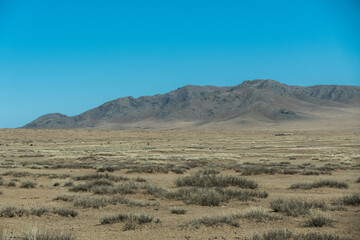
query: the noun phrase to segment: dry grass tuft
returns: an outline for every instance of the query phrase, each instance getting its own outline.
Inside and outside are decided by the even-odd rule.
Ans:
[[[276,212],[280,212],[285,214],[289,216],[293,216],[295,217],[301,215],[305,215],[309,213],[310,209],[316,209],[327,210],[325,202],[321,201],[307,201],[303,199],[289,199],[285,200],[281,199],[277,199],[270,202],[270,207]]]
[[[333,180],[321,180],[311,183],[300,183],[292,184],[290,187],[290,189],[301,189],[308,190],[314,188],[328,187],[331,188],[342,188],[346,189],[350,186],[346,183]]]

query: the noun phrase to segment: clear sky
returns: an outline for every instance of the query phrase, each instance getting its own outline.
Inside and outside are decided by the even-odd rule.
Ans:
[[[188,84],[227,86],[240,84],[243,80],[272,79],[291,85],[341,84],[350,85],[360,85],[360,0],[303,0],[299,1],[219,0],[165,0],[161,1],[147,0],[110,1],[74,0],[0,0],[0,128],[19,127],[46,113],[58,112],[72,116],[119,97],[151,95],[167,92]]]

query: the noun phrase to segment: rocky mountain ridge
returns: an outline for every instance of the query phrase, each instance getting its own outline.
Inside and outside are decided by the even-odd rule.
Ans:
[[[358,108],[360,104],[360,86],[320,85],[307,87],[291,86],[272,80],[251,80],[232,87],[198,86],[188,85],[165,94],[161,94],[136,98],[130,97],[119,98],[105,103],[97,107],[75,116],[68,116],[58,113],[44,115],[24,126],[24,128],[55,129],[91,128],[114,129],[124,129],[136,127],[143,128],[161,128],[161,122],[166,123],[166,127],[179,122],[188,123],[195,127],[215,123],[227,122],[235,119],[239,125],[249,123],[296,121],[316,118],[316,113],[328,109],[340,109],[350,107]]]

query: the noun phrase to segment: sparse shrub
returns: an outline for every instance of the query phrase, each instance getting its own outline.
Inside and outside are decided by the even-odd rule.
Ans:
[[[149,165],[143,165],[141,166],[138,165],[134,166],[126,172],[129,173],[163,173],[167,173],[170,171],[170,167],[168,166]]]
[[[60,183],[58,182],[56,182],[52,185],[55,186],[60,186]]]
[[[188,211],[187,210],[178,208],[174,208],[170,209],[170,212],[173,214],[184,214]]]
[[[208,169],[204,169],[197,172],[204,175],[210,175],[219,174],[220,172],[218,170],[210,168],[206,168]]]
[[[6,176],[10,176],[10,175],[17,178],[22,177],[24,177],[32,175],[31,173],[27,172],[21,172],[9,171],[4,173],[1,175]]]
[[[326,171],[312,170],[304,170],[300,173],[303,175],[331,175],[331,172],[330,171]]]
[[[0,195],[4,194],[3,193],[0,189]]]
[[[9,230],[7,229],[0,228],[0,240],[11,240],[12,238],[12,237]]]
[[[226,224],[232,226],[238,227],[239,226],[238,219],[243,218],[251,220],[262,221],[266,219],[267,220],[277,220],[281,218],[273,216],[272,216],[267,213],[263,210],[262,209],[254,208],[247,212],[243,214],[244,213],[233,214],[229,214],[218,216],[206,216],[199,219],[194,220],[188,223],[187,225],[192,226],[204,225],[208,226],[212,226],[220,224]]]
[[[27,240],[75,240],[75,239],[72,235],[68,233],[57,232],[43,231],[45,230],[39,231],[37,227],[36,229],[35,227],[25,232],[24,233],[22,238],[20,239]]]
[[[7,186],[10,187],[15,187],[16,186],[16,182],[15,181],[11,181],[7,183]]]
[[[264,233],[261,235],[257,235],[257,234],[253,236],[251,240],[282,240],[293,239],[293,235],[294,235],[291,231],[287,230],[286,231],[282,230],[269,230],[268,232]]]
[[[113,183],[105,179],[100,179],[90,182],[83,183],[76,185],[75,185],[68,190],[71,191],[77,192],[81,191],[91,191],[93,188],[98,187],[112,187],[113,185]]]
[[[74,200],[74,196],[66,195],[60,195],[52,199],[55,200],[60,200],[68,202],[72,202]]]
[[[172,172],[178,174],[183,174],[186,170],[182,168],[178,167],[175,167],[170,169],[171,171]]]
[[[16,216],[20,217],[24,215],[32,215],[40,217],[44,214],[49,212],[55,214],[57,214],[61,216],[66,216],[64,217],[70,216],[74,217],[78,214],[75,210],[59,208],[55,208],[51,209],[44,207],[33,208],[29,209],[19,208],[9,206],[4,208],[0,210],[0,217],[4,217],[11,218]]]
[[[83,196],[77,196],[73,200],[72,199],[74,206],[80,206],[84,208],[97,208],[104,207],[110,204],[114,205],[119,204],[125,204],[128,206],[136,206],[141,207],[152,206],[156,206],[159,204],[156,202],[143,202],[133,201],[124,197],[120,196],[113,196],[108,198],[104,197]]]
[[[293,175],[299,173],[299,171],[298,170],[290,169],[284,169],[283,172],[283,174],[288,175]]]
[[[270,207],[276,212],[280,212],[285,214],[289,216],[295,216],[304,215],[308,214],[310,209],[319,209],[326,210],[326,207],[325,202],[321,201],[308,201],[301,199],[289,199],[285,200],[281,199],[277,199],[270,202]]]
[[[87,196],[78,196],[73,199],[73,203],[76,207],[80,206],[84,208],[98,208],[106,206],[107,204],[106,198],[102,197],[96,197],[98,198]]]
[[[69,191],[79,192],[80,191],[85,191],[85,192],[90,190],[91,186],[91,184],[87,183],[83,183],[75,185],[70,188],[69,187]]]
[[[75,217],[79,214],[78,213],[76,210],[63,208],[54,208],[52,211],[52,213],[57,214],[64,217],[70,217],[68,216]]]
[[[358,177],[356,181],[356,183],[360,183],[360,177]]]
[[[153,217],[145,214],[120,214],[116,215],[104,217],[100,220],[101,225],[102,224],[112,224],[121,222],[125,222],[125,224],[123,228],[124,231],[129,230],[133,230],[138,225],[140,225],[151,222],[153,221]]]
[[[20,187],[23,188],[35,188],[37,185],[37,183],[32,181],[24,181],[23,183],[22,181]]]
[[[104,167],[100,167],[95,171],[98,172],[106,172],[104,171],[113,172],[116,170],[120,170],[121,168],[117,166],[102,166]]]
[[[74,177],[74,180],[95,180],[106,179],[110,181],[116,182],[123,181],[128,181],[129,179],[129,178],[121,176],[115,176],[108,174],[88,174],[90,175],[86,175],[78,176]]]
[[[264,174],[273,175],[279,172],[279,168],[266,166],[262,165],[256,165],[252,166],[247,166],[241,169],[241,174],[245,176],[254,175]]]
[[[48,177],[51,179],[57,179],[55,178],[64,179],[70,176],[69,174],[50,174]]]
[[[140,182],[147,182],[147,180],[146,179],[141,177],[137,177],[136,179],[135,177],[135,181]]]
[[[17,216],[21,217],[25,212],[25,210],[21,208],[22,209],[18,209],[14,207],[8,206],[10,207],[6,207],[0,210],[0,217],[4,217],[11,218]]]
[[[278,217],[269,215],[269,214],[265,212],[266,211],[260,208],[253,208],[251,209],[243,215],[242,216],[243,218],[255,220],[259,221],[270,220],[276,220],[281,219]]]
[[[31,208],[30,210],[26,210],[27,215],[32,215],[40,217],[44,214],[50,211],[48,210],[50,209],[43,207],[39,207],[41,208]]]
[[[68,180],[64,183],[64,187],[69,187],[74,186],[74,182],[72,180]]]
[[[305,226],[310,227],[316,227],[331,226],[333,222],[333,220],[328,216],[322,212],[317,212],[319,211],[313,213],[312,212],[306,221]]]
[[[4,181],[1,175],[0,177],[0,186],[4,185]]]
[[[350,206],[359,206],[360,204],[360,193],[355,193],[353,194],[348,196],[344,196],[339,202],[342,204]]]
[[[331,180],[321,180],[311,183],[302,183],[292,184],[290,187],[290,189],[303,189],[308,190],[314,188],[328,187],[333,188],[343,188],[347,189],[349,187],[347,183]]]
[[[264,233],[261,235],[256,234],[250,239],[253,240],[345,240],[345,239],[335,236],[331,234],[326,234],[314,232],[311,232],[296,234],[289,230],[268,230],[270,231]]]
[[[254,198],[266,198],[268,197],[268,193],[264,191],[262,192],[257,191],[253,190],[244,189],[238,190],[229,189],[219,188],[214,189],[225,197],[223,198],[226,200],[234,199],[234,198],[240,201],[246,201],[250,200]]]
[[[183,200],[185,204],[192,204],[204,206],[217,206],[222,202],[224,201],[224,195],[223,195],[218,192],[217,191],[206,188],[189,188],[187,189],[180,189],[174,194],[175,198],[179,198]]]
[[[206,216],[199,219],[194,220],[188,223],[187,225],[197,227],[198,225],[213,226],[221,224],[224,224],[236,227],[240,226],[239,225],[238,221],[239,217],[238,215],[225,215],[221,216],[210,216],[212,217]]]
[[[129,221],[125,221],[125,223],[122,229],[124,231],[131,230],[135,230],[137,223],[136,221],[132,220],[127,220]]]
[[[166,190],[158,186],[151,184],[146,184],[144,187],[145,191],[144,193],[152,195],[158,197],[170,197],[170,193]]]
[[[212,174],[210,175],[205,175],[197,173],[197,174],[179,178],[175,180],[175,185],[178,187],[188,186],[201,187],[219,187],[236,186],[242,188],[246,188],[255,189],[259,186],[258,185],[255,181],[237,177],[233,176],[225,176]]]
[[[97,186],[91,187],[90,191],[94,193],[95,194],[131,194],[135,193],[134,189],[138,189],[139,187],[140,186],[132,182],[128,182],[130,183],[124,183],[114,186]]]

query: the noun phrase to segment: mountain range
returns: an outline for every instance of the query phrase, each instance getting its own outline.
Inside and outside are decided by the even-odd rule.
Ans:
[[[83,128],[106,129],[226,129],[251,129],[258,128],[262,129],[295,128],[320,128],[329,127],[360,128],[360,86],[330,85],[319,85],[306,87],[286,85],[273,80],[260,80],[245,81],[238,85],[229,87],[201,86],[188,85],[165,94],[161,94],[136,98],[130,97],[119,98],[105,103],[97,107],[75,116],[68,116],[58,113],[53,113],[44,115],[27,124],[22,128],[43,129],[72,129]]]

